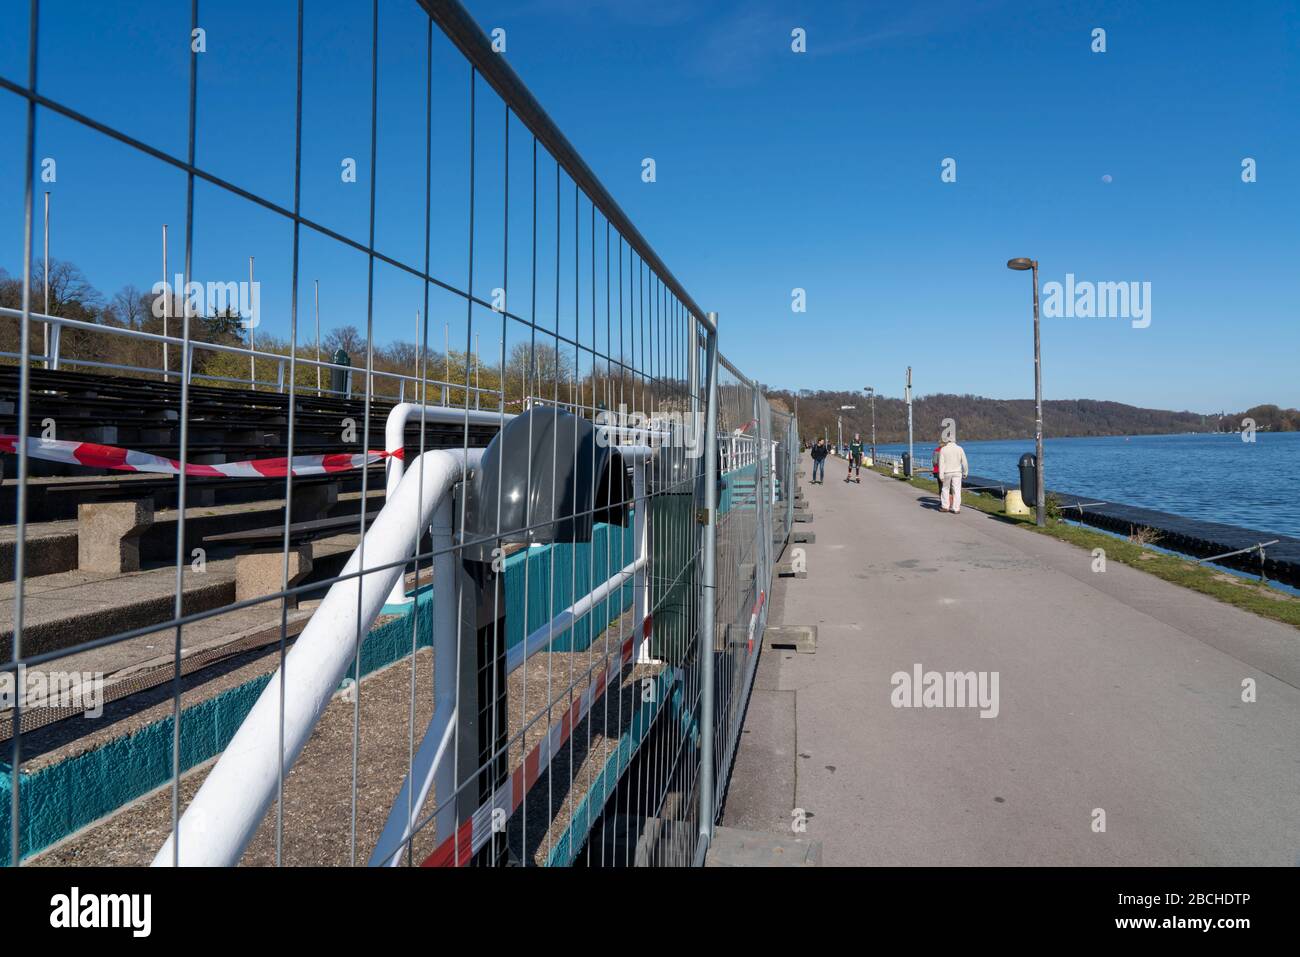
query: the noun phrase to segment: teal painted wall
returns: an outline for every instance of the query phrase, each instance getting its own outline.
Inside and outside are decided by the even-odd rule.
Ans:
[[[559,613],[635,559],[633,528],[597,523],[594,528],[591,542],[571,544],[564,543],[523,549],[505,560],[505,579],[507,648],[521,643],[525,635],[543,626]],[[557,634],[552,645],[555,651],[585,651],[609,622],[616,620],[633,602],[633,586],[630,580],[616,593],[571,628]]]

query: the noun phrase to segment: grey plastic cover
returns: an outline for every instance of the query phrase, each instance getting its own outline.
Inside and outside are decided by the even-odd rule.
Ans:
[[[551,407],[536,407],[510,420],[489,444],[472,479],[466,504],[465,541],[488,540],[465,547],[463,558],[488,562],[497,543],[590,542],[595,522],[627,525],[633,489],[622,458],[617,450],[597,441],[596,429],[589,420]]]

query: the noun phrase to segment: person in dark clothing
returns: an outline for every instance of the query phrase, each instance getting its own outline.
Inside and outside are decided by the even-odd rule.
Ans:
[[[849,447],[848,458],[848,472],[845,479],[846,483],[853,479],[860,485],[860,471],[863,454],[863,446],[859,434],[855,433],[853,440]]]
[[[816,443],[811,450],[811,455],[813,462],[813,473],[812,484],[824,484],[825,461],[831,450],[824,439],[818,439]]]

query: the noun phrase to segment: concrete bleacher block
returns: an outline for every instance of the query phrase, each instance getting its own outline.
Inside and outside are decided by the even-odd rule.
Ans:
[[[138,571],[140,567],[140,537],[152,523],[154,514],[152,498],[113,502],[85,503],[78,504],[78,568],[84,571],[109,574]]]
[[[339,482],[328,482],[295,487],[292,494],[291,517],[292,522],[314,521],[326,517],[330,508],[337,504],[340,487]]]
[[[816,652],[817,638],[817,625],[786,625],[784,626],[769,626],[764,629],[763,640],[767,648],[779,650],[793,650],[802,654],[812,654]]]
[[[238,556],[235,563],[236,602],[276,594],[284,587],[294,587],[313,570],[312,549],[310,543],[290,547],[287,586],[284,581],[284,553],[278,549],[259,550]],[[296,607],[296,600],[292,595],[289,599],[289,607]]]
[[[791,532],[792,541],[796,543],[811,544],[815,543],[815,533],[807,530],[795,530]]]
[[[109,425],[103,425],[82,430],[82,441],[108,445],[119,445],[119,430],[117,426]]]
[[[820,841],[796,835],[753,831],[717,826],[705,858],[705,867],[807,867],[820,866],[822,859],[822,845]]]

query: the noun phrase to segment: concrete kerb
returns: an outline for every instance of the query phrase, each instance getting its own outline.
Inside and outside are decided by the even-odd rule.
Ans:
[[[705,867],[807,867],[820,866],[822,861],[822,845],[820,841],[804,837],[746,830],[719,826],[715,828],[714,834],[705,863]]]

